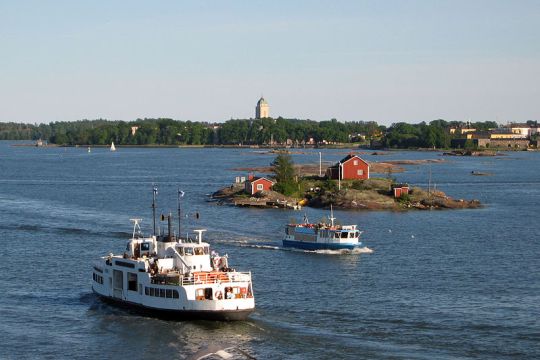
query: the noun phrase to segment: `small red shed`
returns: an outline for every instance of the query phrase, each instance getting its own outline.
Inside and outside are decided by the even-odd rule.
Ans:
[[[395,198],[400,198],[400,197],[409,193],[409,186],[406,184],[400,184],[402,185],[397,185],[393,186],[394,199]]]
[[[272,186],[274,185],[274,182],[266,178],[262,177],[253,177],[255,176],[249,174],[248,179],[245,183],[245,191],[251,195],[253,195],[261,191],[270,191]]]
[[[349,154],[333,166],[328,168],[326,172],[327,177],[331,179],[336,179],[341,178],[341,180],[352,179],[369,179],[369,164],[358,156],[353,154]]]

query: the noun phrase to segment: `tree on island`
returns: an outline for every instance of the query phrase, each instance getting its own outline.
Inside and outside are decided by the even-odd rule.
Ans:
[[[276,183],[273,187],[274,190],[281,193],[285,195],[292,195],[298,190],[297,187],[296,175],[292,158],[289,154],[283,153],[278,155],[271,164],[272,169]]]

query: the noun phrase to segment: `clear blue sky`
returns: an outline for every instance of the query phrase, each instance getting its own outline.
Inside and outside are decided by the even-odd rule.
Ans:
[[[140,117],[169,117],[182,120],[211,121],[253,117],[256,102],[262,93],[271,106],[271,115],[319,120],[335,118],[341,121],[372,120],[385,124],[399,121],[416,122],[436,119],[485,121],[494,120],[501,122],[540,119],[540,1],[456,0],[386,1],[201,1],[111,1],[0,0],[0,121],[43,122],[101,118],[131,120]]]

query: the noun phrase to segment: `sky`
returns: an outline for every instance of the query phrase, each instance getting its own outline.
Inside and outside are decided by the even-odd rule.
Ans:
[[[102,118],[127,121],[147,117],[166,117],[181,120],[220,122],[233,118],[254,118],[256,102],[262,94],[269,103],[271,116],[319,120],[335,118],[341,121],[374,121],[387,125],[402,121],[414,123],[442,118],[446,120],[515,122],[540,119],[540,1],[460,0],[286,1],[131,0],[57,1],[0,0],[0,121],[36,123]]]

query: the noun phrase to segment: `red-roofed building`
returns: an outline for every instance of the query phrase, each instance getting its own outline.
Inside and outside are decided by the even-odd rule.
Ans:
[[[336,179],[340,178],[341,180],[354,179],[369,179],[369,164],[365,161],[356,155],[350,154],[333,166],[328,168],[326,172],[327,177],[331,179]]]
[[[274,185],[274,182],[266,178],[262,177],[254,177],[254,176],[250,174],[247,181],[245,181],[245,191],[251,195],[254,195],[259,192],[264,191],[270,191],[272,186]]]

